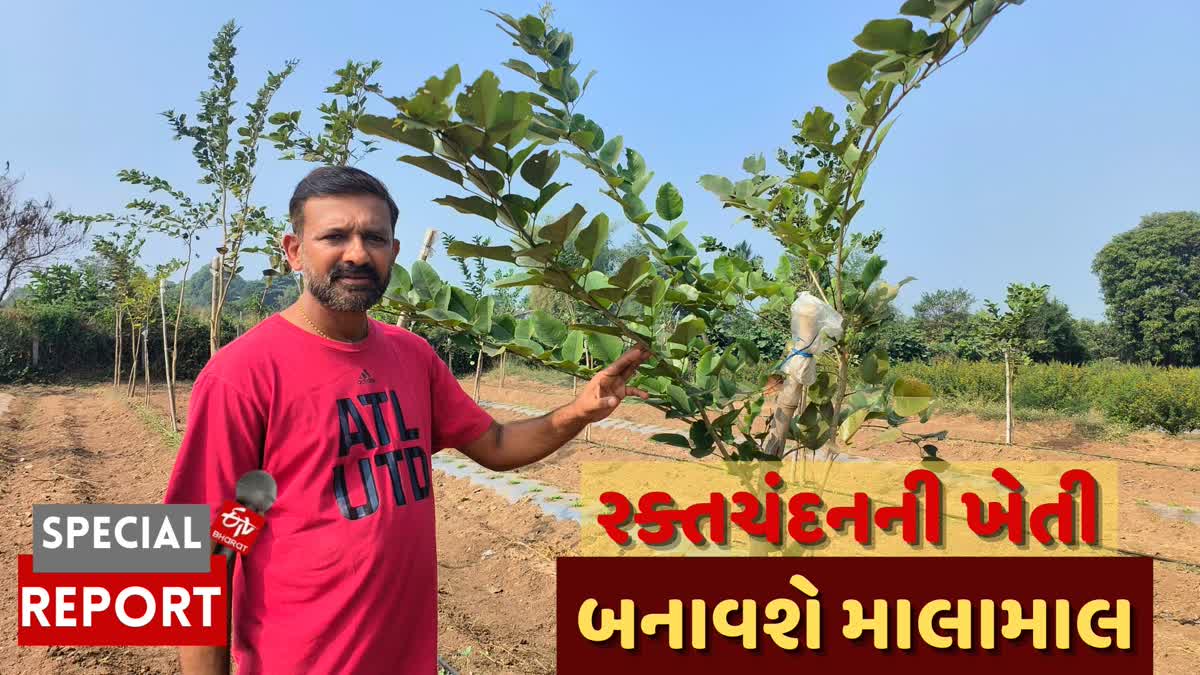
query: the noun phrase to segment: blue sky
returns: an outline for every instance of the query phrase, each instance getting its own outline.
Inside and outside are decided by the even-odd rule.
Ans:
[[[982,298],[1001,298],[1012,281],[1045,283],[1080,316],[1100,318],[1105,310],[1090,263],[1101,246],[1149,212],[1200,209],[1200,129],[1193,121],[1200,107],[1200,83],[1188,48],[1200,23],[1200,2],[1172,0],[1152,4],[1098,0],[1030,0],[1000,17],[971,50],[907,99],[864,191],[867,205],[856,220],[861,229],[883,229],[888,278],[918,277],[899,298],[906,309],[926,290],[962,286]],[[523,79],[498,65],[517,53],[477,3],[339,2],[47,2],[9,5],[0,32],[0,158],[25,178],[24,195],[52,194],[61,206],[82,213],[118,210],[135,194],[114,178],[119,168],[140,168],[192,189],[197,175],[187,144],[172,141],[159,112],[168,108],[192,113],[198,92],[207,86],[206,57],[213,34],[230,17],[242,25],[237,63],[242,102],[289,57],[302,61],[275,101],[277,109],[302,109],[309,128],[334,70],[350,58],[385,62],[377,78],[389,95],[407,94],[426,77],[458,62],[467,80],[490,68],[510,87],[524,87]],[[842,100],[825,82],[825,67],[853,51],[851,39],[868,19],[893,17],[901,0],[770,2],[591,2],[559,0],[555,23],[574,33],[582,72],[599,71],[579,109],[641,152],[656,175],[651,191],[668,179],[682,190],[692,241],[707,233],[732,243],[744,238],[772,260],[779,250],[769,236],[738,223],[695,183],[702,173],[738,174],[743,156],[764,151],[770,159],[791,134],[790,121],[817,104],[841,110]],[[404,149],[387,144],[359,165],[386,181],[400,205],[400,263],[410,263],[428,226],[464,237],[489,232],[473,220],[430,202],[450,185],[396,160]],[[283,216],[292,187],[311,165],[277,160],[276,150],[264,145],[256,193],[275,214]],[[568,172],[575,187],[560,196],[618,215],[586,175]],[[146,262],[157,263],[174,254],[167,242],[150,240]],[[527,0],[491,6],[515,15],[537,10]],[[443,254],[433,263],[450,277],[454,270]],[[613,235],[620,240],[632,235],[628,225]]]

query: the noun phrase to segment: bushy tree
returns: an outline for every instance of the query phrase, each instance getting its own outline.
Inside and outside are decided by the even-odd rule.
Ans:
[[[801,153],[818,159],[816,166],[790,165],[786,176],[769,176],[763,155],[747,157],[742,166],[747,176],[736,181],[709,174],[700,183],[752,226],[767,230],[787,252],[770,276],[729,252],[705,262],[685,233],[683,196],[669,181],[647,194],[654,175],[643,156],[620,136],[608,133],[579,106],[593,75],[578,79],[573,37],[540,17],[499,15],[500,27],[532,62],[514,58],[504,64],[533,83],[537,91],[501,90],[497,76],[487,70],[456,95],[463,78],[457,65],[427,80],[410,95],[386,98],[395,109],[385,116],[362,115],[359,129],[406,146],[404,161],[446,180],[455,192],[434,201],[489,222],[510,237],[508,245],[478,246],[457,241],[450,254],[498,260],[520,268],[503,285],[550,287],[596,310],[603,322],[571,324],[540,311],[524,322],[491,322],[491,331],[481,331],[465,291],[446,285],[427,264],[414,263],[411,274],[398,265],[388,297],[393,307],[424,321],[477,334],[496,346],[572,374],[591,375],[595,370],[579,364],[585,342],[603,365],[633,344],[653,354],[631,383],[652,393],[649,403],[690,424],[688,436],[665,434],[656,439],[688,448],[698,458],[715,452],[725,459],[779,458],[790,438],[806,449],[849,442],[868,420],[888,426],[887,437],[900,437],[899,426],[926,413],[933,395],[928,386],[906,377],[884,390],[887,356],[882,350],[862,351],[891,315],[891,303],[907,279],[893,285],[881,279],[886,262],[875,252],[880,236],[852,231],[852,221],[863,205],[862,188],[901,101],[971,45],[996,15],[1019,1],[908,0],[900,12],[926,20],[929,31],[904,18],[869,22],[854,40],[861,50],[827,68],[829,83],[848,100],[846,126],[836,124],[834,114],[819,107],[801,118]],[[782,363],[745,340],[722,350],[706,339],[709,329],[745,303],[761,303],[763,310],[786,314],[799,289],[789,281],[797,272],[845,319],[845,335],[819,364],[821,371],[801,408],[802,384],[790,381],[779,389],[768,432],[751,432],[763,408],[765,380],[749,387],[738,385],[737,372],[762,361]],[[546,225],[541,216],[565,210],[550,203],[569,186],[553,179],[564,157],[580,164],[620,209],[650,253],[629,258],[611,275],[595,268],[596,255],[609,236],[609,216],[576,205]],[[580,265],[562,257],[569,241],[583,257]],[[859,271],[850,266],[857,254],[866,259]]]
[[[1085,351],[1088,360],[1119,360],[1121,353],[1121,337],[1110,322],[1104,321],[1096,321],[1088,319],[1075,319],[1075,330]]]
[[[1171,366],[1200,366],[1200,213],[1193,211],[1148,214],[1133,230],[1116,235],[1094,258],[1092,270],[1098,276],[1107,307],[1108,320],[1121,338],[1121,354],[1124,359]]]
[[[23,201],[16,195],[21,179],[11,177],[7,162],[0,176],[0,304],[4,301],[20,280],[34,271],[54,262],[61,256],[82,243],[87,231],[87,225],[56,214],[53,200],[48,197],[44,200],[28,199]]]

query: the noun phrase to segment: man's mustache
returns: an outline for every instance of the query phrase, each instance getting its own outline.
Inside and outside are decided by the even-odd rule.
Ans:
[[[330,279],[335,280],[344,277],[366,277],[377,283],[379,282],[379,277],[376,271],[369,266],[354,267],[352,266],[343,266],[339,265],[331,272]]]

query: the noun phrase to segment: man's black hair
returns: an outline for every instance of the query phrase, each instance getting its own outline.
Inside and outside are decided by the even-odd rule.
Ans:
[[[398,209],[382,182],[368,173],[357,168],[345,166],[327,166],[315,169],[302,179],[296,187],[289,203],[289,213],[294,233],[300,233],[303,226],[303,207],[308,198],[341,195],[374,195],[385,201],[389,209],[393,234],[398,217]]]

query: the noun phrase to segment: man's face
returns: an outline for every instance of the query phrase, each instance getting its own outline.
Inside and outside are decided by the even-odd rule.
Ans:
[[[284,239],[284,245],[292,268],[303,273],[307,290],[324,306],[335,311],[364,312],[381,300],[390,280],[390,273],[400,245],[392,235],[389,209],[383,200],[372,195],[341,195],[309,198],[304,204],[302,235],[287,234]]]

